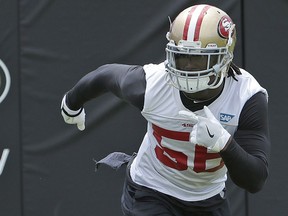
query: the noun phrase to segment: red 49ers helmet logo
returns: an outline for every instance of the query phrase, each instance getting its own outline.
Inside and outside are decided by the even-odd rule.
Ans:
[[[224,16],[220,19],[220,20],[218,24],[218,34],[223,38],[228,39],[229,37],[229,30],[231,27],[233,23],[230,17],[226,15]]]

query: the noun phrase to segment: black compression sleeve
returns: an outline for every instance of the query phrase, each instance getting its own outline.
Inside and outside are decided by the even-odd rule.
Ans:
[[[142,66],[136,66],[117,64],[108,64],[100,67],[93,71],[89,73],[79,80],[77,84],[67,93],[67,97],[66,102],[69,108],[73,110],[77,110],[82,107],[83,107],[84,103],[106,92],[110,92],[129,103],[137,107],[141,110],[143,106],[144,102],[144,97],[146,85],[145,74]]]
[[[241,113],[239,121],[239,126],[231,142],[220,154],[224,161],[230,175],[230,176],[234,183],[252,193],[259,191],[263,186],[268,175],[268,161],[270,148],[270,144],[268,122],[268,106],[266,96],[262,93],[256,93],[251,99],[247,101]]]

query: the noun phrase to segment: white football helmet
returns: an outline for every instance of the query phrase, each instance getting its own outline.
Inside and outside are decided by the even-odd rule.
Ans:
[[[181,12],[171,24],[169,32],[167,34],[167,38],[169,41],[166,48],[166,57],[165,66],[169,76],[171,84],[180,90],[189,93],[193,93],[207,89],[211,89],[219,87],[227,73],[230,64],[233,58],[233,52],[236,41],[236,34],[235,25],[227,14],[220,9],[209,5],[202,4],[190,7]]]

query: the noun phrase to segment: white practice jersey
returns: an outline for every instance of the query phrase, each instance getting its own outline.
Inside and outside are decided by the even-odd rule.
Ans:
[[[188,141],[193,126],[191,122],[178,114],[180,110],[185,110],[189,111],[182,103],[178,89],[168,84],[164,64],[157,65],[151,64],[144,66],[147,81],[144,104],[142,114],[148,122],[147,131],[137,155],[131,166],[130,172],[132,180],[136,183],[186,201],[197,201],[209,198],[221,192],[225,186],[227,169],[219,154],[199,145],[195,145]],[[213,102],[208,107],[214,115],[228,132],[233,135],[237,128],[241,111],[245,103],[256,93],[260,91],[267,93],[249,73],[241,69],[242,75],[237,76],[237,82],[231,78],[227,78],[221,95]],[[198,115],[204,116],[204,110],[194,112]]]

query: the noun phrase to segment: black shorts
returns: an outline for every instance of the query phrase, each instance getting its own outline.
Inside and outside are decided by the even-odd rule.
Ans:
[[[208,199],[201,201],[191,202],[180,200],[174,197],[158,192],[158,191],[141,186],[133,182],[130,176],[130,162],[127,167],[126,178],[124,184],[123,191],[121,199],[121,203],[123,215],[130,216],[197,216],[231,216],[228,201],[225,196],[223,197],[219,194]],[[225,189],[224,192],[225,195]]]

